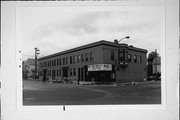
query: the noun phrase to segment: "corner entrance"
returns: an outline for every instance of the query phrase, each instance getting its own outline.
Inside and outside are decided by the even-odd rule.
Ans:
[[[89,71],[89,76],[88,77],[92,80],[98,83],[108,83],[115,82],[115,78],[114,80],[113,75],[115,73],[108,71],[91,71],[90,73]]]
[[[115,82],[115,74],[114,67],[110,64],[96,64],[92,65],[88,65],[88,73],[87,77],[89,81],[93,81],[97,83],[108,83]]]

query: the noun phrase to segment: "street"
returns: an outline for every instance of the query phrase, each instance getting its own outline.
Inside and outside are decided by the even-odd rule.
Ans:
[[[117,85],[119,86],[113,85],[81,85],[73,84],[51,83],[47,83],[45,84],[41,82],[43,81],[28,80],[24,80],[23,83],[23,105],[96,105],[123,104],[160,104],[161,102],[161,83],[156,81],[152,82],[147,82],[139,83],[136,85]]]

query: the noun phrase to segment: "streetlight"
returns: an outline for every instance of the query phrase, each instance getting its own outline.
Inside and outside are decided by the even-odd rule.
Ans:
[[[40,51],[37,47],[33,49],[35,49],[35,78],[36,80],[38,75],[37,68],[37,55],[41,53],[38,53],[38,51]]]
[[[114,42],[117,46],[117,56],[116,69],[116,84],[118,84],[118,76],[117,76],[119,69],[119,44],[122,40],[127,39],[131,38],[129,37],[131,36],[127,36],[123,38],[122,38],[119,40],[115,39]]]
[[[123,40],[124,39],[129,39],[130,37],[131,36],[127,36],[123,38],[122,38],[119,40],[115,39],[114,42],[114,43],[119,44],[119,42]]]

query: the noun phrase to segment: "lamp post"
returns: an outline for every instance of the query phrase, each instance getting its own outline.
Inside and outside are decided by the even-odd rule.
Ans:
[[[116,83],[118,86],[118,78],[119,64],[119,44],[121,41],[125,39],[129,39],[130,37],[131,36],[127,36],[123,38],[122,38],[119,40],[115,39],[114,42],[117,46],[117,55],[116,68]]]
[[[35,78],[36,80],[38,75],[37,68],[37,55],[41,53],[38,53],[38,51],[40,51],[37,47],[33,49],[35,49]]]

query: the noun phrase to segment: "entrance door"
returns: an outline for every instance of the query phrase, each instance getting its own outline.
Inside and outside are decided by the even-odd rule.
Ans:
[[[56,70],[52,70],[52,80],[55,80]]]
[[[80,68],[78,68],[78,85],[80,80],[81,82],[80,70]]]
[[[47,69],[44,69],[43,72],[43,79],[46,79],[46,75]]]
[[[62,73],[63,77],[68,77],[68,68],[62,68],[62,72],[64,73]]]
[[[81,81],[84,81],[84,73],[83,75],[84,71],[83,66],[81,69],[81,79],[80,77]]]

